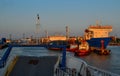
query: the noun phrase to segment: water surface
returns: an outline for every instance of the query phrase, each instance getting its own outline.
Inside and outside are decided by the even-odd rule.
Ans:
[[[79,58],[81,58],[87,62],[88,64],[99,68],[102,69],[109,71],[113,73],[116,73],[120,75],[120,46],[108,46],[108,49],[112,50],[111,51],[111,55],[106,55],[108,56],[102,55],[103,56],[92,53],[90,55],[82,57]]]

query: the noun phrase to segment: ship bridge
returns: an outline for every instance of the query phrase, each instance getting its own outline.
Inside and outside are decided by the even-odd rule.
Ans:
[[[85,39],[96,38],[100,38],[103,37],[101,38],[105,37],[109,37],[109,34],[112,30],[112,26],[110,25],[90,25],[87,30],[86,32],[85,30]]]

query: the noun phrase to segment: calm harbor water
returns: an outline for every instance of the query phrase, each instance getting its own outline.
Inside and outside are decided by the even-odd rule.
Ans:
[[[105,56],[103,54],[103,56],[92,53],[90,55],[82,57],[81,58],[86,61],[89,65],[97,67],[101,69],[103,69],[109,71],[113,73],[119,74],[120,76],[120,46],[108,46],[107,48],[111,50],[111,55]]]
[[[120,46],[108,46],[108,49],[112,50],[111,51],[111,55],[105,56],[103,56],[92,53],[90,55],[82,57],[77,57],[80,58],[87,62],[89,65],[97,67],[101,69],[103,69],[109,71],[113,73],[119,74],[120,76]],[[37,47],[14,47],[11,52],[9,57],[17,54],[18,55],[25,55],[27,54],[29,56],[37,56],[52,55],[57,55],[61,54],[61,51],[56,51],[58,52],[49,50],[43,48]],[[0,55],[1,57],[6,49],[2,50],[0,50]],[[70,54],[72,53],[68,53],[66,54]],[[34,51],[36,52],[33,52]]]

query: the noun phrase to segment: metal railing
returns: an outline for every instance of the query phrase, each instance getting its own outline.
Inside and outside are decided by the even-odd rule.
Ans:
[[[84,61],[79,59],[79,65],[81,66],[77,67],[80,69],[77,69],[73,67],[74,68],[70,68],[68,67],[67,69],[67,64],[65,68],[59,67],[59,63],[60,61],[59,59],[58,61],[54,68],[54,76],[120,76],[120,75],[110,72],[97,68],[89,65]]]
[[[91,76],[120,76],[120,75],[106,71],[92,66],[88,65],[87,70],[90,72]]]
[[[120,76],[120,75],[119,75],[109,72],[96,68],[90,66],[85,68],[87,69],[83,71],[87,72],[85,73],[87,74],[81,75],[80,73],[73,69],[67,68],[64,70],[62,70],[62,69],[58,67],[59,68],[56,68],[54,76]]]
[[[58,67],[57,69],[56,67],[55,74],[53,75],[58,76],[76,76],[76,70],[68,68],[64,68],[64,69]]]
[[[2,57],[0,61],[0,68],[4,67],[6,63],[8,57],[12,48],[12,46],[9,46],[8,48]]]

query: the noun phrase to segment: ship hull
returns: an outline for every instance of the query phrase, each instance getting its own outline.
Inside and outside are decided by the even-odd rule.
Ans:
[[[90,47],[99,48],[103,47],[102,46],[101,40],[102,41],[103,39],[104,43],[103,44],[105,49],[108,45],[111,39],[110,37],[106,37],[104,38],[92,38],[89,40],[87,40],[88,43]]]

